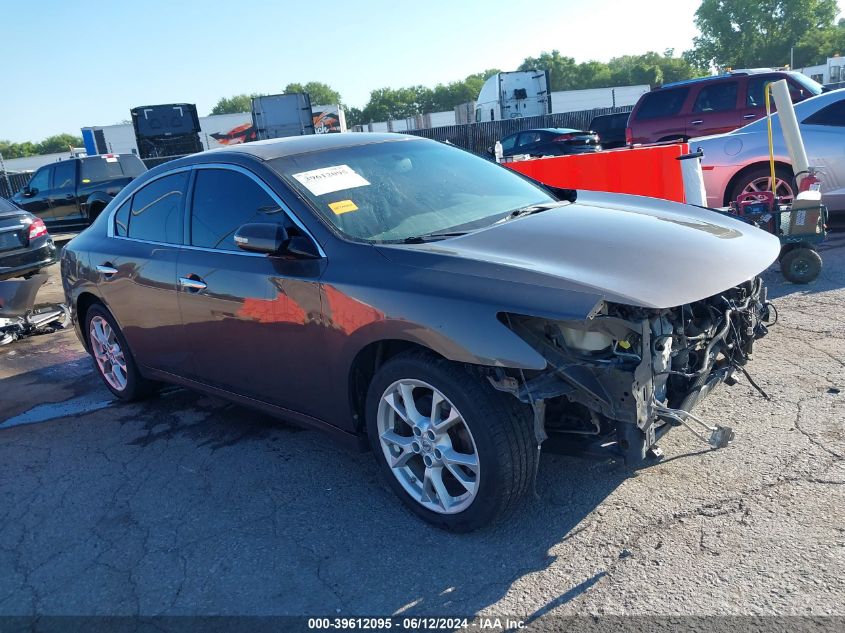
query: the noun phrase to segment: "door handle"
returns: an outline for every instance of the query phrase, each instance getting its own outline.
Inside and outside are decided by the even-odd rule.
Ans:
[[[691,124],[695,125],[702,124],[703,122],[703,120],[693,120],[695,121],[691,121]]]
[[[207,288],[207,284],[203,281],[197,277],[193,276],[189,277],[179,277],[179,285],[185,288],[190,291],[198,292]]]
[[[756,118],[757,115],[753,114],[748,114],[743,116],[743,119],[749,119]]]
[[[109,263],[97,265],[96,270],[104,276],[108,277],[117,273],[119,271]]]

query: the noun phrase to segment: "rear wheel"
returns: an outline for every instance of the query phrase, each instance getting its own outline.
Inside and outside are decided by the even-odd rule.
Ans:
[[[127,401],[137,400],[147,395],[153,390],[154,384],[141,376],[133,359],[131,353],[121,332],[113,317],[104,306],[97,304],[90,307],[86,314],[86,332],[90,350],[95,368],[109,390],[120,399]]]
[[[770,167],[762,165],[749,170],[738,179],[729,193],[728,203],[735,200],[743,193],[772,192]],[[793,200],[795,193],[794,176],[789,168],[782,166],[777,166],[775,172],[775,196],[781,198],[781,203],[789,203]]]
[[[464,366],[426,353],[414,352],[391,359],[378,371],[369,388],[367,400],[367,427],[371,445],[385,477],[396,494],[417,515],[436,526],[456,532],[466,532],[482,527],[513,509],[529,489],[536,469],[539,452],[534,436],[530,409],[511,396],[497,391],[481,377],[470,374]]]
[[[784,254],[780,259],[781,269],[782,273],[787,280],[796,284],[805,284],[811,282],[817,278],[821,271],[822,265],[822,260],[820,254],[811,248],[805,247],[796,247]]]

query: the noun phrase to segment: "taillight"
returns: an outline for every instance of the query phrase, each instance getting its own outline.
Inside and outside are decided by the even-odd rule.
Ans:
[[[46,235],[47,235],[48,231],[46,226],[44,222],[40,218],[36,218],[32,223],[29,228],[29,239],[30,241]]]
[[[625,135],[626,144],[628,145],[632,145],[633,143],[633,134],[632,129],[630,126],[626,126]]]
[[[553,142],[562,142],[572,140],[576,136],[572,134],[563,134],[558,136],[553,139]]]

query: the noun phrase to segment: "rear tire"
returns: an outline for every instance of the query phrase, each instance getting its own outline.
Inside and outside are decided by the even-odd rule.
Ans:
[[[820,255],[813,249],[806,247],[796,247],[784,254],[780,260],[782,274],[789,281],[795,284],[805,284],[814,281],[820,273],[822,268],[822,260]]]
[[[769,165],[759,165],[742,174],[733,185],[725,202],[727,204],[737,199],[741,193],[754,192],[755,189],[761,191],[771,191],[771,171]],[[777,166],[775,170],[775,177],[778,184],[776,193],[787,203],[794,198],[796,187],[791,169],[783,166]]]
[[[141,377],[126,341],[113,317],[102,304],[94,304],[88,308],[85,317],[85,333],[95,370],[108,388],[117,398],[129,402],[141,399],[154,391],[155,383]]]
[[[483,377],[471,373],[465,365],[451,362],[426,352],[410,352],[391,359],[378,370],[368,389],[366,415],[368,436],[381,471],[394,491],[413,513],[437,527],[456,532],[468,532],[482,527],[511,512],[531,488],[539,457],[539,451],[534,435],[531,409],[510,395],[495,390]]]

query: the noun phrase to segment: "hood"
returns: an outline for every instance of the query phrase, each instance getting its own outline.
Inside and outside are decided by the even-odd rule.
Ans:
[[[379,248],[387,258],[401,264],[457,273],[467,272],[492,279],[500,278],[535,285],[549,282],[613,302],[650,308],[669,308],[707,298],[752,278],[768,267],[779,256],[780,244],[776,237],[750,225],[707,209],[647,197],[579,191],[576,203],[507,221],[467,235],[429,243],[385,247]],[[419,257],[422,252],[435,257]]]

